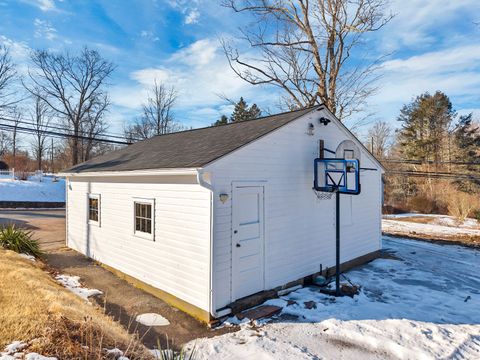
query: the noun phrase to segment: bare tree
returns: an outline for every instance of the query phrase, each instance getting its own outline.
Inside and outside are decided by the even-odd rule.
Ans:
[[[17,110],[19,109],[14,109],[12,112],[13,116],[12,121],[12,147],[13,165],[14,169],[16,165],[16,158],[18,139],[19,141],[18,132],[18,128],[20,124],[21,120],[21,113]]]
[[[95,140],[100,135],[104,134],[108,128],[105,119],[105,114],[110,104],[110,102],[107,96],[104,96],[96,101],[92,111],[88,112],[86,121],[82,125],[82,133],[87,139],[82,138],[81,146],[82,150],[82,160],[85,161],[89,160],[95,152],[96,155],[95,149],[102,149],[99,142]]]
[[[12,142],[12,140],[10,134],[2,130],[0,130],[0,156],[4,156],[9,150],[11,146]]]
[[[239,77],[253,85],[272,85],[282,89],[284,96],[284,103],[290,108],[301,108],[323,103],[342,120],[364,109],[367,99],[376,89],[374,84],[380,59],[370,61],[360,58],[358,51],[352,56],[354,51],[364,45],[363,35],[380,30],[393,16],[383,14],[387,0],[223,0],[223,5],[238,13],[246,13],[252,16],[254,22],[241,29],[240,39],[246,42],[257,55],[250,57],[240,54],[238,48],[223,40],[223,48],[232,69]]]
[[[386,157],[388,151],[391,144],[392,138],[392,130],[391,126],[387,123],[383,121],[378,121],[369,129],[368,133],[367,146],[376,157],[381,159]]]
[[[34,107],[30,114],[34,129],[34,139],[32,144],[35,155],[37,162],[38,170],[42,170],[42,162],[45,155],[47,145],[46,144],[47,135],[46,132],[52,118],[52,114],[51,110],[47,104],[39,97],[35,95],[33,103]]]
[[[17,102],[13,98],[14,92],[11,88],[12,83],[16,79],[17,73],[13,62],[10,56],[9,50],[6,46],[2,45],[0,48],[0,114]]]
[[[174,121],[173,108],[177,99],[177,91],[172,87],[168,88],[163,84],[159,83],[155,80],[154,84],[150,90],[147,101],[143,106],[143,113],[141,117],[137,119],[135,123],[125,128],[125,136],[128,141],[135,141],[135,139],[146,139],[156,135],[160,135],[174,132],[182,130],[182,126]]]
[[[105,112],[104,104],[108,105],[108,96],[104,88],[108,79],[116,67],[110,62],[102,58],[97,51],[85,48],[77,55],[72,55],[68,53],[58,54],[43,50],[34,52],[31,57],[33,68],[29,70],[29,77],[33,86],[26,85],[27,89],[33,94],[38,96],[54,110],[58,116],[65,119],[74,136],[70,143],[72,157],[71,161],[73,165],[77,164],[81,158],[79,137],[82,133],[82,129],[88,128],[87,124],[95,117],[98,111]]]

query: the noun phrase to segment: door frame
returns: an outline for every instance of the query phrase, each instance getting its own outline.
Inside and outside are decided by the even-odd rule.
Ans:
[[[232,186],[231,191],[232,196],[231,203],[231,225],[230,229],[231,261],[231,274],[230,301],[233,302],[238,299],[235,295],[236,277],[236,258],[234,255],[234,248],[235,246],[233,236],[233,229],[235,221],[234,216],[234,209],[236,198],[236,188],[241,187],[258,187],[263,188],[263,210],[262,214],[263,220],[262,228],[263,232],[263,244],[261,244],[261,257],[263,268],[262,284],[261,288],[265,291],[266,281],[266,262],[265,255],[267,234],[266,233],[266,201],[265,201],[267,194],[267,181],[263,180],[247,181],[243,180],[241,181],[232,181],[231,186]]]

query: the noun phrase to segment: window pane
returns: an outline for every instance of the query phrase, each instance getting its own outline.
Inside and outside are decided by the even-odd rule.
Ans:
[[[147,212],[146,217],[150,219],[151,219],[151,205],[146,205]]]
[[[135,220],[136,225],[135,226],[136,231],[140,231],[140,220],[141,219],[137,218]]]
[[[146,220],[146,232],[150,234],[152,233],[151,228],[151,220]]]
[[[140,204],[136,203],[135,204],[135,216],[139,216],[140,208]]]

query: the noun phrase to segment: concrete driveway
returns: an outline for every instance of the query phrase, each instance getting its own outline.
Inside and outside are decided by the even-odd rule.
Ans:
[[[61,209],[43,210],[0,210],[0,225],[6,225],[12,223],[19,227],[22,227],[32,231],[33,237],[39,241],[41,249],[46,252],[55,251],[65,246],[65,210]]]

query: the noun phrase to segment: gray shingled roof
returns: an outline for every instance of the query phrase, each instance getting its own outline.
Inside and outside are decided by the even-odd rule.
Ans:
[[[314,107],[241,122],[218,126],[189,130],[181,132],[157,136],[147,140],[135,143],[126,147],[92,159],[63,171],[65,173],[99,172],[104,171],[126,171],[156,169],[183,168],[199,168],[231,152],[312,111],[317,107]]]

